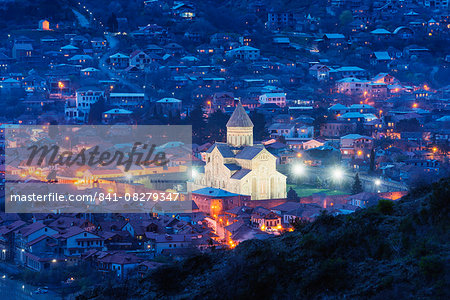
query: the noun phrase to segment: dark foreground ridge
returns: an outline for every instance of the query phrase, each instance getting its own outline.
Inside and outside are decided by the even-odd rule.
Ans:
[[[450,215],[449,211],[450,179],[445,179],[425,189],[414,191],[396,203],[382,199],[378,205],[349,215],[332,216],[324,214],[312,223],[298,223],[294,232],[265,240],[251,240],[241,243],[235,250],[219,251],[190,258],[182,262],[161,267],[146,277],[131,279],[120,285],[112,286],[105,283],[78,297],[78,299],[135,299],[319,299],[450,299],[449,282]]]

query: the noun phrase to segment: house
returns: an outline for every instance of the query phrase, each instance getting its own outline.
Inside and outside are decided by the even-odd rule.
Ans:
[[[219,188],[207,187],[192,191],[192,198],[193,200],[199,208],[199,210],[209,215],[213,216],[222,214],[223,212],[234,208],[242,205],[243,200],[250,200],[250,196],[233,193],[227,191]],[[228,164],[228,169],[233,169],[232,165]]]
[[[325,65],[319,64],[315,64],[309,68],[309,74],[314,77],[318,80],[325,80],[329,78],[329,73],[331,69]]]
[[[374,37],[377,41],[385,40],[393,34],[389,31],[385,29],[379,28],[380,29],[376,29],[370,32]]]
[[[62,250],[62,253],[66,256],[78,256],[87,251],[92,249],[99,250],[104,250],[104,239],[100,236],[93,233],[87,231],[79,227],[74,227],[69,228],[66,230],[51,236],[57,239]]]
[[[77,90],[76,93],[75,101],[71,101],[69,98],[66,103],[65,112],[66,118],[71,119],[82,121],[87,121],[91,105],[97,102],[99,99],[104,97],[105,95],[104,91],[98,88],[94,87],[85,87]]]
[[[218,92],[213,94],[212,102],[210,106],[215,109],[220,109],[224,110],[227,107],[234,107],[235,105],[235,98],[233,93],[229,92]]]
[[[339,80],[336,82],[337,92],[353,96],[357,96],[364,95],[365,91],[367,95],[370,88],[369,87],[369,82],[367,81],[352,77],[348,77]]]
[[[65,57],[70,57],[80,52],[80,49],[74,45],[68,44],[69,45],[62,46],[60,49],[61,54]]]
[[[150,44],[145,48],[145,52],[149,54],[163,55],[162,54],[164,53],[164,49],[156,45],[152,44]]]
[[[363,69],[355,66],[346,66],[335,69],[334,71],[337,75],[343,78],[350,77],[363,77],[365,76],[367,72]]]
[[[282,217],[282,223],[285,225],[290,225],[295,219],[311,220],[313,217],[318,216],[323,208],[319,205],[315,203],[306,203],[290,202],[286,202],[286,203],[272,207],[271,210]]]
[[[406,26],[398,26],[393,32],[393,34],[397,37],[401,39],[410,39],[414,37],[414,31],[410,28]]]
[[[260,56],[260,50],[256,48],[249,46],[243,46],[238,48],[230,50],[226,52],[226,55],[235,59],[244,60],[251,60],[249,61],[257,60]]]
[[[10,66],[13,61],[13,59],[9,57],[5,54],[1,52],[0,53],[0,71],[2,71],[4,72],[9,70]]]
[[[371,64],[375,65],[379,65],[379,64],[383,65],[387,65],[391,60],[391,58],[388,52],[386,51],[380,51],[378,52],[374,52],[371,57]]]
[[[266,27],[270,30],[279,30],[289,28],[294,26],[295,24],[294,13],[292,12],[280,12],[270,11],[272,12],[268,12],[267,17]]]
[[[293,124],[279,123],[275,123],[270,126],[269,126],[268,130],[271,138],[277,138],[282,136],[286,138],[290,138],[294,137],[295,131],[295,125]]]
[[[368,160],[371,151],[373,147],[373,138],[371,137],[361,135],[357,134],[348,134],[340,138],[340,147],[341,153],[343,158],[348,158]]]
[[[182,100],[177,99],[173,98],[165,98],[158,100],[156,103],[156,111],[158,115],[168,115],[176,116],[176,115],[180,114],[182,107]]]
[[[297,138],[304,139],[309,139],[313,137],[314,135],[314,128],[313,126],[301,125],[297,125],[296,128],[296,134]]]
[[[103,272],[113,272],[117,278],[123,279],[128,277],[132,275],[137,269],[140,263],[143,262],[143,259],[138,257],[134,254],[121,251],[112,251],[90,250],[85,253],[82,257],[83,260],[89,262],[97,269]]]
[[[348,112],[344,114],[337,117],[338,120],[343,121],[354,122],[356,123],[365,121],[365,115],[359,112]]]
[[[347,106],[343,105],[339,103],[336,104],[328,108],[329,111],[335,115],[339,116],[349,111]]]
[[[444,10],[448,10],[449,5],[448,1],[444,0],[439,0],[435,1],[431,0],[424,0],[423,3],[424,6],[427,7]]]
[[[311,139],[311,140],[304,142],[303,142],[302,146],[303,150],[307,150],[317,148],[325,145],[324,141],[316,139]]]
[[[124,109],[116,108],[103,112],[102,115],[102,122],[105,124],[110,124],[119,122],[122,123],[129,123],[131,120],[131,116],[134,112]]]
[[[376,111],[374,107],[370,105],[366,104],[353,104],[348,107],[348,112],[359,112],[363,114],[370,113],[372,113]]]
[[[340,47],[345,46],[346,42],[346,39],[344,35],[339,33],[327,33],[323,35],[322,38],[326,44],[327,47]]]
[[[27,61],[31,59],[34,54],[33,42],[34,41],[30,39],[25,37],[20,37],[14,40],[14,44],[12,50],[12,58],[17,60],[20,61]]]
[[[164,46],[164,48],[166,53],[173,56],[180,55],[184,54],[185,50],[182,46],[176,43],[170,43]]]
[[[51,29],[49,27],[50,25],[49,21],[45,20],[40,20],[39,23],[39,30],[47,31]]]
[[[0,228],[0,260],[7,261],[14,261],[15,252],[15,232],[28,224],[21,220],[17,220],[11,223],[3,222]]]
[[[98,37],[97,38],[93,38],[91,41],[91,45],[94,51],[100,51],[106,48],[107,46],[107,42],[104,38]]]
[[[139,69],[143,69],[152,61],[150,57],[144,52],[140,50],[136,50],[130,54],[129,61],[129,65],[137,67]]]
[[[288,37],[278,36],[277,36],[273,38],[273,44],[277,46],[279,46],[283,48],[288,48],[290,45],[290,41]]]
[[[111,106],[116,106],[127,109],[132,109],[140,107],[145,103],[145,94],[143,93],[110,93],[109,96],[108,100],[108,104],[113,105]]]
[[[198,238],[198,235],[190,234],[164,234],[152,233],[146,232],[145,235],[148,241],[144,243],[145,249],[154,251],[156,255],[157,254],[161,254],[164,250],[172,249],[185,248],[189,248],[193,247],[193,241]]]
[[[83,66],[91,65],[93,60],[93,59],[91,56],[87,55],[75,55],[68,59],[68,62],[76,64],[79,64]]]
[[[282,228],[281,216],[270,210],[262,207],[255,207],[251,215],[251,222],[258,227],[263,231],[268,231],[281,230]]]
[[[23,227],[22,227],[15,232],[15,260],[22,264],[26,263],[26,258],[25,253],[28,252],[29,243],[38,239],[42,239],[43,236],[52,236],[59,233],[57,231],[45,225],[41,222],[35,222],[31,224]]]
[[[123,69],[129,66],[130,57],[121,53],[117,53],[110,56],[109,57],[109,64],[118,69]]]
[[[89,68],[85,68],[81,70],[80,69],[80,74],[84,76],[91,77],[95,77],[99,75],[100,70],[97,69],[92,67],[87,67]]]
[[[286,105],[286,94],[284,93],[266,93],[260,96],[259,97],[259,103],[260,101],[261,105],[266,104],[275,104],[280,107],[285,107]]]
[[[193,4],[181,2],[174,2],[175,6],[172,7],[171,10],[174,16],[176,16],[182,19],[188,20],[192,20],[195,16],[195,8]]]

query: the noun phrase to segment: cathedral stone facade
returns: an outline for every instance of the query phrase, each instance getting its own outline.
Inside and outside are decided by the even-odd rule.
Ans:
[[[204,172],[200,172],[189,184],[189,190],[192,191],[206,187],[219,188],[233,193],[245,195],[250,195],[252,200],[273,199],[286,197],[286,176],[280,173],[276,169],[276,157],[266,150],[263,145],[253,144],[253,124],[239,101],[235,110],[227,123],[227,143],[222,143],[216,142],[206,153],[206,164],[204,168]]]

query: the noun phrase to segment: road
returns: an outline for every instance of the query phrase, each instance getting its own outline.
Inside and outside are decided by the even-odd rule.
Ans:
[[[126,86],[134,92],[141,92],[143,91],[142,87],[128,80],[122,75],[117,75],[114,70],[110,69],[108,63],[107,65],[107,60],[111,54],[115,54],[118,50],[119,42],[116,37],[112,36],[112,35],[107,33],[104,36],[108,43],[110,47],[110,49],[100,57],[98,66],[100,70],[106,74],[111,78],[120,77],[120,83]]]
[[[78,11],[74,9],[72,9],[73,12],[77,18],[79,23],[81,27],[85,28],[89,28],[90,26],[90,24],[87,18]]]

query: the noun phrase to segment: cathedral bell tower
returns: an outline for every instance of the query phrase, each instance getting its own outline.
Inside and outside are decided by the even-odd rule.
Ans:
[[[232,115],[226,125],[227,129],[227,144],[233,147],[253,146],[253,128],[254,126],[251,120],[245,111],[240,101],[239,101]]]

